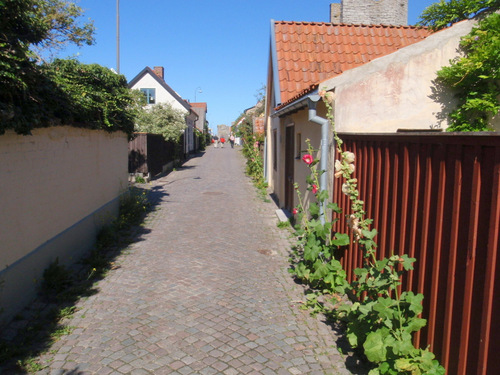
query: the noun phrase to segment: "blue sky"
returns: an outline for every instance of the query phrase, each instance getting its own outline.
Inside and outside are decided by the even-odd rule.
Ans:
[[[208,106],[207,118],[213,130],[220,124],[230,125],[246,109],[255,105],[257,93],[266,83],[268,61],[271,19],[290,21],[329,22],[329,3],[340,1],[320,0],[187,0],[180,1],[161,0],[120,0],[120,71],[129,81],[147,66],[163,66],[165,70],[165,81],[182,97],[190,101],[206,102]],[[60,53],[60,57],[76,56],[82,63],[96,63],[111,68],[116,68],[116,0],[81,0],[77,2],[85,11],[85,18],[94,19],[96,44],[80,48],[70,48]],[[415,24],[423,10],[438,0],[409,0],[409,24]]]

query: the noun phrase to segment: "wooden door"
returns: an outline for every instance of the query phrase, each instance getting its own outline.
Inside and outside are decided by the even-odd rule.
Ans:
[[[295,154],[294,149],[295,145],[294,138],[294,126],[286,126],[285,143],[285,174],[284,179],[285,183],[285,198],[284,207],[291,212],[294,206],[294,158]]]

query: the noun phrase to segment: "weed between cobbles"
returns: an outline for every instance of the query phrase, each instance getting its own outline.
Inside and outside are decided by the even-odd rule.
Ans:
[[[123,254],[128,245],[132,242],[151,207],[146,190],[134,187],[120,199],[119,216],[110,224],[102,228],[97,237],[96,243],[89,255],[78,263],[70,267],[59,264],[59,259],[55,260],[44,272],[37,299],[24,311],[16,316],[9,326],[18,328],[12,338],[8,340],[4,339],[0,340],[0,373],[6,372],[17,373],[32,373],[43,370],[52,361],[51,356],[56,353],[49,348],[62,337],[71,334],[76,327],[66,324],[78,310],[76,306],[78,301],[97,293],[95,285],[99,280],[103,279],[110,270],[118,267],[113,261],[118,255]],[[85,315],[79,317],[84,320]]]

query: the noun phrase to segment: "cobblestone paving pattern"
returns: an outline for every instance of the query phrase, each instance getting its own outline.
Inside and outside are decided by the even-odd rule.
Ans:
[[[227,374],[349,374],[343,358],[336,349],[336,338],[331,328],[298,307],[296,301],[304,299],[301,287],[295,284],[287,271],[287,258],[290,247],[290,232],[277,228],[276,206],[259,198],[249,179],[244,174],[244,161],[239,148],[215,149],[210,147],[203,155],[192,158],[181,168],[151,183],[158,205],[146,222],[148,233],[115,260],[119,266],[98,284],[98,293],[78,303],[78,311],[68,324],[77,328],[69,335],[61,338],[49,350],[52,362],[38,374],[60,375],[65,374]]]

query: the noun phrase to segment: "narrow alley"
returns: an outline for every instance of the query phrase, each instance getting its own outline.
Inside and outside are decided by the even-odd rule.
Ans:
[[[209,147],[205,153],[189,160],[184,166],[161,178],[154,180],[151,185],[157,206],[146,220],[147,233],[129,247],[116,261],[117,266],[98,285],[98,293],[78,303],[78,310],[69,324],[75,328],[71,334],[60,339],[48,350],[52,361],[39,374],[268,374],[351,374],[346,368],[344,357],[336,350],[336,337],[331,328],[299,307],[298,301],[305,300],[302,289],[287,272],[290,232],[277,228],[276,205],[259,198],[249,178],[244,175],[244,160],[239,148],[232,149],[226,145],[224,149]]]

